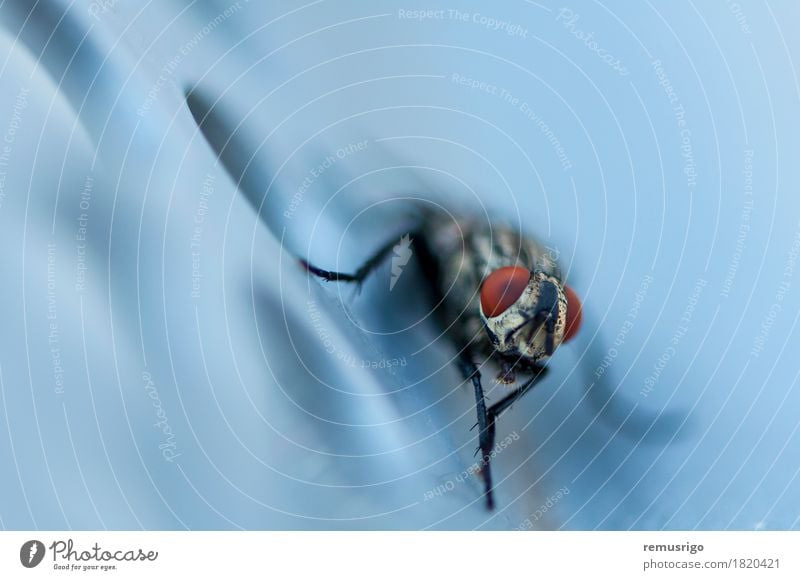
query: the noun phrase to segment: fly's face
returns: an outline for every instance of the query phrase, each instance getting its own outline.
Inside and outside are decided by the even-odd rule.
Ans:
[[[512,357],[523,357],[534,365],[549,358],[561,343],[572,338],[579,328],[581,319],[581,304],[575,293],[557,278],[540,271],[532,272],[520,266],[506,266],[491,272],[483,282],[480,293],[481,317],[490,340],[498,353]]]

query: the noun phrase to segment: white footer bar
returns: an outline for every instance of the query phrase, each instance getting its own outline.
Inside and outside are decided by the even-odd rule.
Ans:
[[[0,578],[185,578],[189,574],[228,578],[300,578],[349,579],[478,578],[489,580],[516,578],[562,578],[581,574],[588,578],[800,578],[800,532],[354,532],[27,532],[0,532]]]

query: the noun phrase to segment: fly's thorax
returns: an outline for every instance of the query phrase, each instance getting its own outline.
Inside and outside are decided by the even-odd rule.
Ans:
[[[553,332],[553,351],[560,345],[564,338],[567,316],[567,298],[561,281],[556,277],[541,271],[535,271],[531,275],[526,287],[514,303],[497,316],[487,316],[481,306],[481,318],[490,340],[498,353],[510,356],[521,356],[534,363],[546,360],[552,352],[548,354],[547,341],[547,325],[543,322],[547,315],[542,311],[542,306],[549,306],[546,311],[552,316]]]

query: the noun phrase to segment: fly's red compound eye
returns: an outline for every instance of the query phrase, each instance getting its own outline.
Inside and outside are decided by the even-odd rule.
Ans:
[[[488,317],[498,316],[504,312],[517,301],[527,286],[531,275],[529,270],[518,266],[506,266],[493,271],[485,280],[480,292],[481,306],[484,314]]]
[[[563,340],[565,342],[569,340],[575,336],[580,328],[582,321],[582,304],[576,293],[568,286],[563,286],[567,299],[566,327]]]

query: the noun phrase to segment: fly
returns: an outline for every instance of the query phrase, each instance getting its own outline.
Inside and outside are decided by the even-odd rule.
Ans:
[[[471,382],[475,394],[479,447],[486,505],[489,510],[495,508],[490,461],[495,439],[496,422],[499,416],[543,379],[547,373],[546,362],[560,345],[573,337],[581,326],[582,306],[578,297],[565,281],[555,257],[541,243],[506,226],[485,224],[469,218],[459,219],[444,213],[421,209],[417,228],[409,236],[436,308],[436,319],[457,350],[458,366],[465,381]],[[303,266],[311,273],[325,280],[361,284],[397,247],[396,241],[392,240],[377,251],[352,274],[328,271],[302,261]],[[497,382],[518,385],[497,402],[487,406],[477,360],[492,361],[499,370]]]

